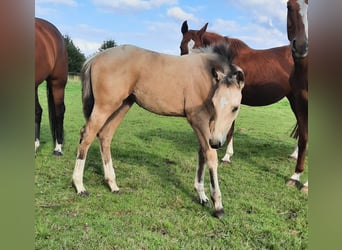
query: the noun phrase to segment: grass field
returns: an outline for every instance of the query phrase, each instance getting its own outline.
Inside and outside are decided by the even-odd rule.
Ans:
[[[226,213],[224,218],[218,219],[212,216],[213,207],[199,205],[193,184],[197,162],[197,140],[192,130],[184,118],[163,117],[152,114],[134,105],[125,118],[114,137],[111,148],[120,194],[116,195],[110,193],[103,180],[102,163],[97,141],[93,143],[89,151],[85,168],[84,183],[91,196],[86,198],[78,197],[70,182],[74,166],[80,129],[84,124],[80,95],[82,89],[79,82],[69,81],[66,91],[65,137],[64,154],[61,158],[52,156],[53,145],[48,124],[45,85],[40,86],[39,92],[41,103],[44,110],[42,123],[41,146],[35,158],[35,249],[304,249],[308,248],[308,196],[302,193],[296,188],[284,185],[287,179],[294,171],[295,162],[287,157],[295,147],[295,140],[288,137],[296,121],[285,99],[273,105],[262,107],[242,107],[235,128],[234,146],[235,152],[232,164],[220,164],[218,172],[223,204]],[[209,175],[206,169],[206,189],[209,196]],[[225,147],[218,151],[219,158],[224,157]],[[308,166],[307,162],[303,181],[307,178]]]

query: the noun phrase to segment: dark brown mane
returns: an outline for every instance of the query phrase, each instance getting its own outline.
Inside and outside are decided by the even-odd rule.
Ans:
[[[216,33],[207,31],[203,34],[203,38],[202,38],[204,46],[208,46],[211,44],[216,43],[222,41],[224,41],[228,43],[230,47],[230,49],[234,54],[243,49],[250,49],[250,48],[247,44],[240,40],[235,38],[231,38],[227,36],[224,36],[224,37]]]
[[[225,38],[230,47],[233,51],[238,51],[242,49],[247,49],[245,48],[251,49],[246,43],[240,40],[235,38],[231,38],[227,36],[225,36]]]

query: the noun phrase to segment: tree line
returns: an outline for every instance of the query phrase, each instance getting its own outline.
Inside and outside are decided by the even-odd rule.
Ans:
[[[70,37],[71,36],[65,35],[64,38],[68,54],[68,62],[69,72],[78,73],[80,73],[82,66],[86,59],[85,55],[83,54],[79,48],[75,45]],[[99,52],[109,48],[116,47],[117,45],[115,41],[116,40],[111,39],[109,40],[104,41],[98,50]]]

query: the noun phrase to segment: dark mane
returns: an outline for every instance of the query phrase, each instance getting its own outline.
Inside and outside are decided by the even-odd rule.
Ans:
[[[230,48],[232,54],[233,53],[235,54],[239,51],[246,48],[250,49],[250,48],[247,44],[240,40],[235,38],[231,38],[228,36],[224,36],[224,37],[216,33],[212,32],[208,32],[206,31],[203,36],[203,43],[207,46],[214,43],[221,42],[221,41],[224,42],[228,43]]]
[[[231,38],[227,36],[224,37],[227,42],[229,45],[231,49],[231,50],[236,51],[240,51],[238,50],[249,48],[250,50],[250,47],[244,42],[240,40],[235,38]]]

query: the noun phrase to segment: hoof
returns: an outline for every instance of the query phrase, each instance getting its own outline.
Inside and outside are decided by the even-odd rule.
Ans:
[[[301,189],[301,193],[302,192],[306,194],[308,194],[309,190],[309,187],[304,185]]]
[[[56,156],[61,156],[64,154],[62,152],[58,151],[53,151],[53,155]]]
[[[77,194],[80,196],[83,197],[88,197],[89,196],[89,192],[87,191],[83,191]]]
[[[112,191],[112,193],[117,195],[120,194],[120,190],[115,190],[117,191]]]
[[[291,179],[285,184],[288,186],[296,186],[300,185],[300,182],[296,180],[292,179]]]
[[[289,159],[296,160],[297,160],[297,156],[289,155]]]
[[[206,200],[200,200],[199,203],[203,206],[207,205],[209,201],[208,199]]]
[[[218,218],[222,218],[224,215],[224,209],[222,209],[224,208],[220,209],[216,211],[215,210],[213,214],[214,216],[214,217]]]
[[[221,162],[225,164],[231,164],[231,160],[223,160],[222,158]]]

